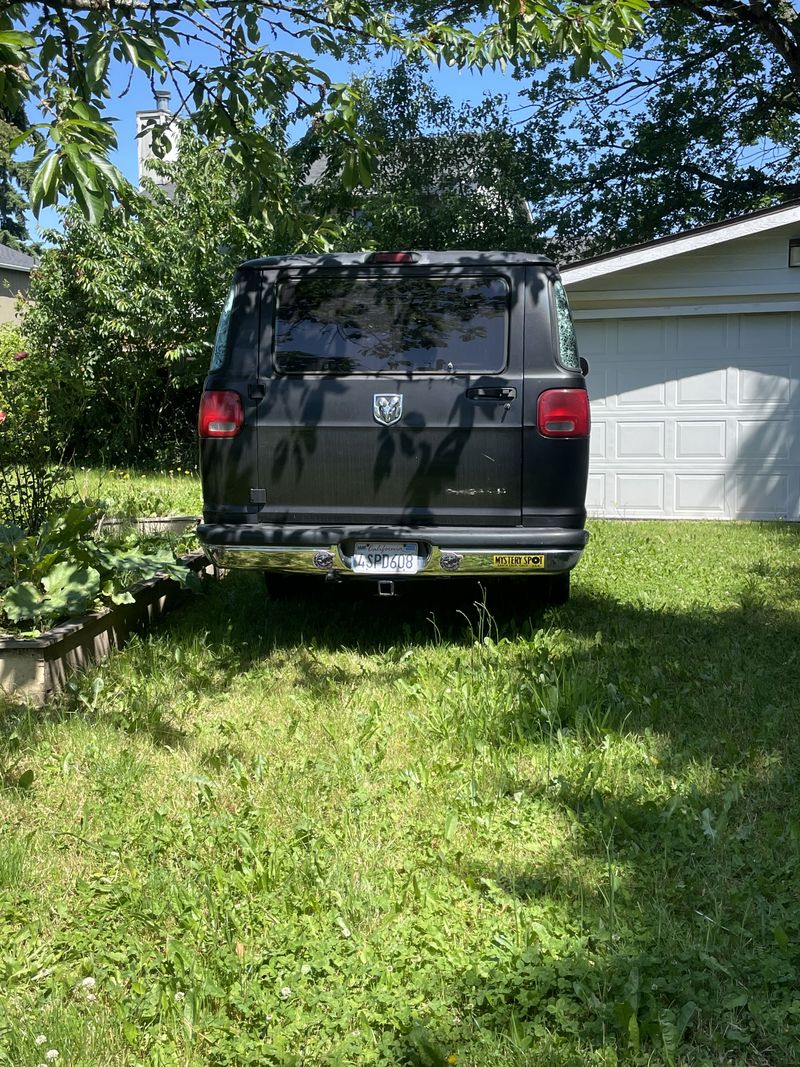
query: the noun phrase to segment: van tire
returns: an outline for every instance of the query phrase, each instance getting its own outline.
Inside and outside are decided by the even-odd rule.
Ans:
[[[308,590],[308,577],[301,575],[265,572],[263,576],[267,595],[270,600],[281,601],[302,597]]]
[[[562,606],[568,602],[570,594],[570,572],[564,572],[537,580],[537,587],[541,581],[543,587],[540,593],[539,601],[543,607],[551,607]]]

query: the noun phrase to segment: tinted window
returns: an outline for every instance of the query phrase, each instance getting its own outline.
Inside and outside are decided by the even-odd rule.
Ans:
[[[572,369],[579,369],[580,366],[576,334],[565,290],[561,281],[557,279],[554,283],[559,340],[559,355],[562,365]]]
[[[482,371],[495,373],[505,366],[509,289],[502,277],[464,277],[451,278],[382,276],[351,278],[302,278],[283,281],[279,286],[276,319],[275,364],[281,372],[315,372],[332,374]]]
[[[227,341],[236,286],[232,285],[229,291],[223,308],[218,326],[209,370],[214,371],[221,367],[225,358]]]

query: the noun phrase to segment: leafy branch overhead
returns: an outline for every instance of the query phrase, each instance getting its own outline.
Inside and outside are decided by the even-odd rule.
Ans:
[[[536,165],[523,192],[535,205],[537,229],[552,235],[558,258],[579,258],[780,203],[800,195],[800,11],[780,0],[655,0],[642,28],[612,71],[597,71],[576,84],[565,64],[554,64],[545,77],[533,78],[524,93],[531,103],[521,126],[521,141],[536,151]]]
[[[537,65],[556,56],[570,56],[580,74],[607,53],[618,56],[639,25],[648,0],[472,0],[443,7],[416,0],[400,0],[382,10],[365,0],[328,0],[320,5],[306,5],[295,0],[272,0],[259,4],[221,0],[66,0],[54,5],[30,1],[4,6],[0,14],[0,101],[12,108],[27,104],[37,107],[43,120],[17,138],[15,147],[32,143],[37,167],[30,194],[34,210],[57,201],[60,192],[72,194],[88,217],[98,218],[125,184],[108,157],[116,142],[113,120],[107,109],[121,71],[148,77],[153,87],[165,83],[177,93],[181,114],[190,118],[204,137],[222,142],[230,154],[247,165],[254,205],[285,157],[269,135],[273,123],[312,125],[350,139],[354,182],[369,170],[370,150],[354,128],[359,102],[355,89],[335,84],[325,69],[325,59],[357,59],[387,53],[476,68],[513,63],[519,56]]]

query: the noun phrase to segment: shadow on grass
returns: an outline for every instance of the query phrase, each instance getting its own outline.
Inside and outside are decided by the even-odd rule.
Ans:
[[[537,626],[558,627],[570,638],[564,669],[591,677],[595,701],[581,740],[600,762],[606,738],[658,736],[662,796],[602,786],[590,765],[548,782],[519,782],[523,795],[564,813],[576,851],[525,863],[502,861],[482,867],[455,861],[450,870],[502,912],[516,903],[550,913],[538,932],[519,944],[489,945],[470,975],[453,976],[452,1001],[508,1046],[507,1063],[562,1062],[540,1056],[542,1034],[581,1033],[589,1048],[611,1044],[627,1062],[677,1063],[687,1040],[711,1062],[777,1066],[800,1062],[800,1020],[796,1008],[796,976],[800,962],[800,917],[797,913],[800,827],[797,667],[800,660],[800,621],[779,607],[791,594],[792,567],[773,574],[761,566],[755,576],[777,578],[776,597],[754,595],[745,577],[733,606],[725,610],[653,608],[579,590],[563,610],[529,617],[520,594],[506,587],[487,589],[486,605],[499,635],[532,632]],[[348,590],[317,590],[291,603],[258,603],[248,625],[239,620],[226,630],[227,640],[239,642],[239,669],[247,669],[270,649],[290,649],[311,692],[329,692],[348,678],[323,678],[309,649],[379,651],[398,644],[474,641],[477,591],[448,587],[383,602]],[[408,1064],[442,1063],[453,1038],[433,1028],[403,1053]],[[554,726],[568,745],[579,733],[574,708],[566,708]],[[531,723],[530,740],[542,740],[541,723]],[[244,586],[230,586],[226,595],[245,598]],[[505,723],[498,736],[512,735]]]
[[[202,639],[215,664],[213,679],[202,670],[190,679],[179,661],[175,664],[190,695],[201,696],[210,686],[222,693],[244,674],[282,652],[290,659],[311,697],[325,697],[360,680],[358,664],[330,667],[317,653],[345,650],[363,654],[380,653],[397,646],[436,646],[449,642],[471,645],[485,629],[496,636],[530,636],[539,628],[559,628],[591,646],[585,654],[570,651],[566,658],[580,667],[581,660],[603,663],[603,684],[621,694],[627,730],[655,729],[681,735],[682,743],[719,754],[726,749],[726,761],[736,762],[741,732],[762,742],[783,732],[785,715],[774,711],[792,704],[800,645],[800,622],[742,587],[741,607],[723,612],[658,610],[583,591],[576,581],[572,600],[563,608],[544,611],[536,606],[529,583],[513,579],[485,583],[467,580],[409,584],[396,599],[376,596],[371,585],[301,583],[292,599],[269,599],[259,573],[233,573],[182,608],[153,633],[153,640],[181,650]],[[82,681],[64,698],[38,712],[6,700],[0,720],[0,738],[22,728],[79,713],[92,721],[95,701]],[[182,730],[160,714],[159,700],[142,685],[132,689],[131,729],[147,732],[170,746],[183,743]],[[408,672],[405,665],[382,663],[386,685]],[[136,668],[157,674],[161,662],[155,657]],[[794,531],[778,524],[774,531],[782,537],[798,538]],[[713,721],[716,730],[702,729]]]
[[[684,1036],[712,1063],[782,1066],[800,1061],[800,1011],[796,1010],[800,930],[796,901],[800,893],[797,689],[800,625],[795,617],[751,596],[727,611],[659,609],[582,591],[578,581],[572,602],[556,612],[529,616],[523,587],[488,587],[486,606],[500,635],[531,634],[540,626],[564,630],[563,670],[586,674],[592,705],[581,728],[574,708],[565,708],[554,726],[563,744],[581,740],[585,762],[556,777],[519,773],[520,804],[545,804],[563,815],[568,846],[523,860],[497,856],[484,864],[447,858],[448,871],[501,917],[517,907],[542,907],[516,943],[501,935],[479,947],[468,973],[450,976],[449,998],[471,1025],[507,1044],[506,1064],[562,1062],[542,1055],[543,1035],[580,1035],[590,1050],[608,1045],[620,1050],[620,1063],[679,1063]],[[267,600],[258,575],[232,575],[179,612],[152,639],[163,655],[142,660],[149,673],[157,674],[169,649],[190,699],[221,692],[277,654],[291,659],[310,698],[326,698],[360,682],[359,664],[331,666],[319,657],[320,651],[384,652],[394,646],[474,642],[482,595],[475,586],[419,586],[400,599],[375,599],[369,590],[319,587],[287,601]],[[658,736],[661,789],[646,796],[633,782],[610,791],[591,764],[602,762],[607,739]],[[110,719],[93,707],[89,680],[80,693],[41,713],[13,707],[0,721],[4,741],[68,714]],[[433,1029],[410,1038],[398,1062],[423,1065],[445,1062],[453,1035]],[[138,711],[122,726],[157,738],[173,726],[158,715],[158,685],[149,690],[143,680]],[[238,755],[235,748],[222,746],[207,753],[208,766],[223,766]],[[390,660],[381,667],[388,688],[409,669]],[[189,653],[200,643],[212,662],[207,676]],[[499,717],[497,747],[513,733]],[[542,740],[541,723],[531,722],[528,740]]]

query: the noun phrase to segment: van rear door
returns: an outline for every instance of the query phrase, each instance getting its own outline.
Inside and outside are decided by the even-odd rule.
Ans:
[[[300,524],[512,526],[521,523],[524,268],[359,267],[263,269],[259,379],[254,388],[260,487],[267,499],[259,509],[258,521]]]

